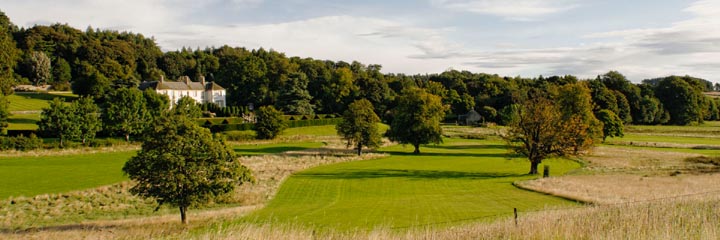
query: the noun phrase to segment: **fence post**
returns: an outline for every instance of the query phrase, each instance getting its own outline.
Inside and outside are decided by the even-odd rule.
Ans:
[[[518,217],[517,208],[514,208],[514,216],[515,224],[517,227],[518,223]]]

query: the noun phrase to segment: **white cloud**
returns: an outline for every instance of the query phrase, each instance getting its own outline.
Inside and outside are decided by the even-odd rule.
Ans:
[[[570,10],[578,6],[574,0],[485,0],[431,0],[432,5],[458,11],[466,11],[475,13],[502,17],[508,20],[523,21],[533,21],[545,16]]]

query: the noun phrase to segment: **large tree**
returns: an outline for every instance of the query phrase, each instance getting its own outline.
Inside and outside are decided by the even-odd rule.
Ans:
[[[442,142],[442,131],[440,124],[444,116],[445,108],[442,104],[440,97],[426,92],[425,90],[418,88],[410,88],[403,91],[402,95],[397,98],[397,106],[393,111],[393,119],[390,128],[387,133],[390,140],[405,144],[410,144],[414,146],[414,154],[420,154],[420,144],[437,143]]]
[[[182,115],[166,115],[151,123],[152,127],[148,129],[140,151],[124,165],[123,170],[137,184],[131,188],[131,192],[140,196],[154,198],[160,205],[168,204],[179,208],[183,225],[189,223],[186,216],[187,208],[205,203],[219,196],[233,191],[234,187],[244,182],[253,181],[251,172],[237,160],[232,149],[228,147],[222,139],[213,137],[209,130],[198,125],[190,119]]]
[[[103,118],[103,122],[106,129],[112,133],[120,135],[125,137],[126,141],[129,141],[131,135],[135,135],[141,133],[147,124],[149,117],[145,104],[145,99],[142,92],[140,90],[133,88],[122,88],[114,91],[109,95],[104,109]]]
[[[527,157],[531,164],[529,174],[537,174],[539,164],[548,157],[559,156],[575,155],[592,146],[592,141],[579,141],[578,137],[582,137],[587,138],[583,135],[588,133],[588,128],[587,123],[579,116],[564,117],[560,107],[552,100],[539,96],[532,96],[521,104],[521,109],[516,121],[510,125],[505,138],[512,150]],[[577,143],[583,143],[581,146]]]
[[[77,137],[81,140],[83,144],[87,144],[87,140],[92,140],[101,129],[102,122],[100,118],[100,111],[99,107],[95,104],[92,98],[88,97],[82,97],[72,103],[72,108],[74,111],[75,118],[74,122],[77,126],[79,130],[77,133]]]
[[[66,139],[79,135],[80,130],[79,126],[76,122],[77,117],[73,105],[67,104],[60,98],[54,98],[53,101],[49,102],[49,107],[43,109],[41,113],[41,118],[38,124],[39,130],[42,135],[50,137],[58,137],[60,141],[60,147],[63,147]]]
[[[357,154],[361,156],[363,147],[378,147],[382,140],[382,138],[378,130],[378,123],[380,122],[380,118],[375,113],[372,104],[367,99],[361,99],[353,102],[344,113],[342,117],[342,121],[336,127],[337,132],[347,142],[347,146],[355,146],[357,150]]]
[[[600,111],[596,114],[598,119],[603,123],[602,136],[602,140],[604,143],[607,137],[620,137],[624,136],[623,131],[624,131],[623,120],[613,112],[605,109]]]
[[[22,52],[16,47],[16,43],[12,36],[13,29],[16,28],[5,14],[4,12],[0,11],[0,90],[4,96],[14,93],[12,88],[15,84],[14,76],[13,75],[14,71],[13,71]]]
[[[188,96],[182,96],[178,101],[173,107],[171,111],[172,114],[182,115],[186,116],[190,118],[198,118],[202,116],[202,111],[195,100]]]
[[[255,130],[257,134],[257,139],[273,139],[279,135],[287,126],[286,122],[283,118],[282,112],[276,109],[272,106],[264,106],[259,108],[256,115],[257,121],[255,124]]]

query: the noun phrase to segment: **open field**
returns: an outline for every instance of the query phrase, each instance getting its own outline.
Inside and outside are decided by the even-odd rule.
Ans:
[[[35,130],[39,128],[37,124],[40,120],[40,113],[31,113],[29,114],[13,114],[9,117],[8,122],[8,130]]]
[[[675,135],[668,137],[668,132],[683,134],[675,127],[644,127],[642,135],[657,135],[659,146],[636,140],[635,145],[623,144],[601,145],[582,159],[584,166],[568,160],[550,160],[552,178],[532,180],[537,177],[523,175],[529,166],[525,160],[505,157],[507,152],[502,142],[492,137],[497,130],[451,128],[457,138],[448,139],[443,145],[422,147],[422,156],[408,154],[413,149],[401,145],[387,146],[381,149],[382,155],[373,154],[361,159],[353,157],[331,130],[321,136],[285,135],[281,141],[254,144],[242,143],[235,146],[242,162],[255,171],[259,183],[241,186],[228,200],[231,205],[216,205],[200,210],[191,210],[191,226],[180,226],[176,210],[164,208],[158,213],[152,213],[152,204],[126,198],[131,204],[123,210],[104,209],[96,202],[86,215],[64,212],[74,217],[62,218],[63,214],[52,215],[61,220],[42,220],[44,229],[7,231],[1,228],[17,228],[6,212],[1,214],[0,238],[51,238],[135,239],[142,238],[186,239],[294,239],[585,239],[675,239],[679,238],[716,239],[720,233],[720,189],[712,188],[720,179],[716,166],[685,161],[689,157],[704,155],[720,155],[720,150],[710,148],[696,149],[697,142],[677,143],[697,137]],[[51,206],[65,206],[82,200],[54,200],[42,206],[44,199],[33,200],[38,215],[62,210],[46,210]],[[597,203],[594,207],[581,205],[554,197],[518,189],[511,184],[564,197]],[[707,126],[690,127],[695,135],[712,138],[714,122]],[[521,213],[517,227],[511,218],[513,206]],[[112,187],[110,192],[123,193],[118,198],[128,197],[125,189]],[[26,212],[29,207],[22,207],[12,213]],[[298,139],[304,140],[297,145],[287,143]],[[103,212],[109,212],[109,217],[100,217]],[[97,194],[112,195],[106,191]],[[132,205],[141,208],[129,210]]]
[[[84,154],[70,156],[10,157],[0,158],[0,175],[3,179],[0,183],[0,200],[12,196],[33,196],[48,193],[58,193],[89,188],[116,183],[128,179],[122,174],[121,169],[126,160],[132,156],[135,152],[110,152],[112,153]]]
[[[323,229],[350,229],[357,228],[370,229],[381,226],[400,228],[428,225],[451,225],[470,221],[491,220],[497,217],[511,215],[514,207],[525,210],[539,209],[548,206],[574,206],[573,202],[518,189],[512,186],[512,182],[536,177],[525,175],[529,167],[526,161],[518,158],[508,159],[505,147],[498,141],[491,141],[446,139],[446,143],[438,146],[429,145],[421,149],[422,155],[407,154],[412,149],[399,146],[385,147],[380,151],[392,155],[386,158],[318,167],[295,174],[284,183],[277,196],[267,207],[247,217],[248,222],[276,222],[312,226]],[[561,174],[579,167],[578,163],[567,160],[549,160],[544,164],[552,166],[553,174]]]
[[[9,107],[9,111],[13,112],[16,111],[39,111],[49,106],[48,102],[57,97],[62,98],[67,102],[71,101],[77,98],[77,96],[71,93],[67,92],[44,93],[42,92],[34,93],[36,92],[28,93],[20,92],[16,92],[15,94],[7,96],[7,99],[10,103]]]

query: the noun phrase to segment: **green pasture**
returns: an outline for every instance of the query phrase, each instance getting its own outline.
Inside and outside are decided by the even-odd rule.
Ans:
[[[506,149],[501,141],[446,139],[445,144],[424,146],[421,155],[410,154],[412,148],[399,145],[381,149],[392,156],[381,159],[351,162],[317,167],[293,175],[282,185],[277,195],[267,207],[247,217],[243,221],[298,224],[327,229],[352,229],[356,228],[371,229],[378,226],[396,228],[404,228],[455,224],[471,221],[491,220],[512,215],[514,207],[521,211],[536,210],[547,207],[576,205],[573,202],[541,194],[514,188],[512,182],[538,177],[526,175],[530,164],[522,158],[508,158]],[[554,159],[544,162],[551,167],[552,175],[559,175],[581,166],[577,162],[566,160]]]
[[[323,126],[315,126],[307,127],[289,128],[284,130],[281,136],[337,136],[337,132],[335,126],[336,125],[327,125]],[[389,128],[389,126],[385,124],[380,123],[378,126],[379,131],[382,133],[386,132]]]
[[[9,117],[8,122],[8,130],[34,130],[38,129],[37,121],[40,121],[40,116],[39,112],[34,114],[13,114]]]
[[[7,100],[10,102],[9,107],[9,111],[38,111],[49,106],[48,102],[57,97],[63,98],[67,102],[71,101],[77,98],[77,95],[70,93],[64,93],[66,92],[58,93],[34,93],[36,92],[28,93],[23,93],[19,92],[12,95],[7,96]]]
[[[0,158],[0,196],[0,200],[12,196],[32,196],[49,193],[57,193],[90,188],[116,183],[127,179],[123,174],[121,169],[127,159],[134,155],[135,151],[115,152],[91,154],[82,154],[65,156],[5,157]]]
[[[673,143],[686,144],[709,145],[715,145],[720,146],[720,135],[714,136],[693,137],[679,136],[656,135],[648,134],[634,134],[630,133],[621,138],[608,138],[605,143],[615,143],[626,142],[624,143],[633,142],[662,143]]]

